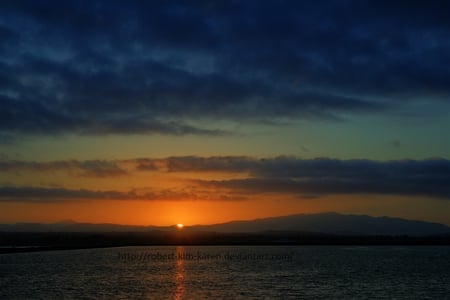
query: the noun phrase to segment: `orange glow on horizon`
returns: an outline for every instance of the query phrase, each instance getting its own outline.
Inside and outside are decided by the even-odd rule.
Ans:
[[[246,220],[302,213],[306,214],[333,211],[342,213],[359,214],[369,214],[375,216],[389,215],[412,219],[418,219],[422,216],[423,220],[438,221],[448,225],[448,202],[431,199],[427,199],[404,197],[384,197],[364,195],[323,197],[312,200],[282,199],[273,196],[245,201],[146,201],[130,200],[126,201],[110,200],[99,200],[78,202],[74,201],[64,202],[32,203],[22,202],[16,203],[8,202],[2,203],[0,211],[0,219],[4,223],[29,222],[36,223],[50,223],[70,220],[83,223],[110,223],[126,225],[157,226],[174,226],[174,224],[207,225],[239,220]],[[422,209],[419,210],[414,209],[404,210],[411,204]],[[432,202],[432,207],[428,204]],[[361,202],[362,197],[365,201]]]

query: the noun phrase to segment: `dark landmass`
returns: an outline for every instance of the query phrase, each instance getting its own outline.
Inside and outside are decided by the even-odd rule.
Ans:
[[[226,223],[204,226],[195,226],[195,230],[226,232],[257,232],[270,230],[275,231],[298,231],[317,232],[338,235],[403,235],[420,236],[450,234],[450,227],[442,224],[429,222],[388,217],[373,217],[365,215],[347,215],[330,212],[331,213],[309,214],[303,214],[259,219],[247,221],[235,221]]]
[[[8,253],[38,251],[76,249],[113,247],[132,246],[179,245],[307,245],[450,245],[450,235],[428,236],[409,236],[405,235],[395,236],[365,236],[335,235],[299,232],[269,232],[247,233],[229,233],[186,231],[174,231],[130,232],[81,232],[77,233],[57,232],[0,232],[0,253]]]
[[[80,223],[72,221],[64,221],[60,222],[47,224],[43,223],[26,223],[4,224],[0,224],[0,232],[71,232],[146,232],[154,230],[166,230],[173,229],[173,226],[144,226],[126,225],[103,223],[98,224],[90,223]]]
[[[53,250],[130,246],[171,245],[450,245],[450,227],[441,224],[385,217],[375,217],[356,215],[343,215],[335,213],[324,213],[309,215],[297,215],[253,220],[249,221],[237,221],[221,224],[190,226],[180,230],[173,226],[160,227],[152,226],[135,226],[111,224],[97,224],[79,223],[68,221],[49,224],[35,224],[25,223],[5,225],[0,225],[0,253]]]
[[[187,226],[183,229],[186,231],[193,231],[231,233],[253,233],[265,231],[276,231],[313,232],[337,235],[399,235],[422,236],[450,234],[450,227],[442,224],[422,221],[410,220],[388,217],[374,217],[363,215],[347,215],[335,213],[321,213],[319,214],[302,214],[243,221],[234,221],[220,224]],[[139,232],[162,231],[173,231],[174,226],[141,226],[110,224],[77,223],[72,221],[61,222],[48,224],[32,223],[0,224],[0,232],[121,232]]]

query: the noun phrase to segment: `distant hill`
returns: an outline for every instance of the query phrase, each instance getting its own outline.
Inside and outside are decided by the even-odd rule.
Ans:
[[[450,227],[442,224],[422,221],[410,220],[388,217],[374,217],[363,215],[347,215],[330,212],[331,213],[309,214],[302,214],[269,218],[259,219],[248,221],[238,221],[206,226],[195,226],[194,228],[198,230],[225,232],[246,232],[269,231],[293,231],[316,232],[331,234],[356,235],[431,235],[450,234]]]
[[[183,230],[191,232],[194,231],[230,233],[259,232],[295,232],[305,234],[371,235],[405,235],[420,236],[450,234],[450,227],[442,224],[422,221],[410,220],[388,217],[374,217],[363,215],[347,215],[335,213],[322,213],[318,214],[302,214],[243,221],[234,221],[225,223],[210,225],[199,225],[186,227]],[[174,226],[159,227],[157,226],[140,226],[109,224],[78,223],[71,221],[63,221],[56,223],[46,224],[32,223],[0,224],[0,231],[13,232],[141,232],[174,230]]]

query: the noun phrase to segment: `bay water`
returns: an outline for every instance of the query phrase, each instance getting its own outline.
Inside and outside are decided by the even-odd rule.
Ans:
[[[6,254],[0,254],[0,299],[450,299],[450,247],[445,246],[279,246],[169,246],[127,247]]]

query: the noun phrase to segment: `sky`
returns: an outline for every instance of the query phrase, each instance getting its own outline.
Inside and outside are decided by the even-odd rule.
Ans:
[[[0,223],[72,221],[145,225],[206,224],[283,215],[331,212],[398,217],[450,224],[450,22],[448,1],[108,1],[34,1],[0,1]]]

